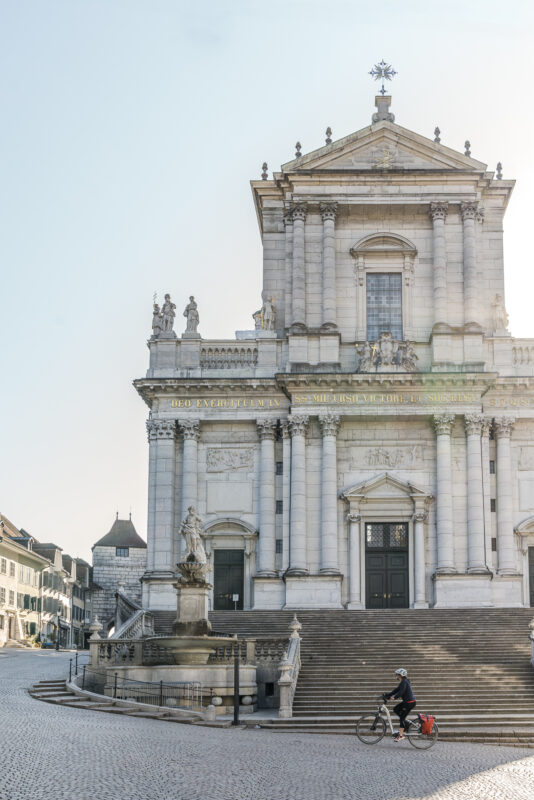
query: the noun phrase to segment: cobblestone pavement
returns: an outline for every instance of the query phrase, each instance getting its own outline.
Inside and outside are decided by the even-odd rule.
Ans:
[[[70,655],[65,653],[12,650],[0,651],[0,742],[4,753],[0,782],[0,800],[180,800],[395,800],[494,800],[530,800],[534,795],[534,750],[440,742],[429,752],[416,752],[409,744],[384,741],[375,747],[365,747],[354,737],[203,728],[144,719],[131,719],[94,711],[58,707],[32,699],[25,690],[37,680],[64,677]]]

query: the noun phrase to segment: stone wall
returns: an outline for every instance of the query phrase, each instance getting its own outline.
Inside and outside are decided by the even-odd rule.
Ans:
[[[115,595],[120,581],[123,585],[122,590],[126,595],[139,604],[141,603],[141,586],[140,579],[146,569],[146,548],[129,548],[129,557],[116,557],[116,547],[95,546],[93,550],[93,580],[103,590],[93,592],[93,615],[97,615],[100,621],[105,624],[114,616],[115,606]]]

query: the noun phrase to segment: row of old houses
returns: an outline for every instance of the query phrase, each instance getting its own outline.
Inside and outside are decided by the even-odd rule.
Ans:
[[[146,558],[146,544],[137,534],[131,520],[116,519],[110,531],[92,546],[92,565],[81,558],[64,553],[61,547],[53,543],[42,543],[22,528],[18,528],[5,516],[0,513],[0,647],[14,645],[38,643],[42,645],[59,643],[62,648],[79,648],[85,646],[90,635],[89,626],[97,614],[108,630],[113,625],[117,595],[124,590],[132,600],[140,599],[141,586],[139,579],[145,570]]]

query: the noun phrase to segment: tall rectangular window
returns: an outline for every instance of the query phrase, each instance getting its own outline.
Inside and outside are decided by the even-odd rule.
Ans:
[[[368,273],[366,287],[367,307],[367,341],[375,342],[383,332],[390,332],[395,339],[402,340],[403,336],[402,329],[402,277],[400,273]]]

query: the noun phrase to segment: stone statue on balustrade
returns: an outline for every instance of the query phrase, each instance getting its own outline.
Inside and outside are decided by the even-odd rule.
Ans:
[[[153,307],[152,330],[152,338],[157,339],[160,335],[162,331],[162,316],[159,305],[158,303],[154,303]]]
[[[186,546],[186,551],[177,565],[178,570],[182,576],[182,583],[206,583],[205,577],[208,567],[208,562],[202,539],[202,519],[197,515],[194,506],[189,506],[187,514],[181,525],[180,533],[184,538]]]
[[[509,319],[504,303],[503,298],[501,294],[496,294],[493,303],[492,301],[493,313],[493,329],[495,334],[505,335],[509,335],[508,329]]]
[[[255,331],[271,332],[275,332],[276,312],[272,296],[266,292],[262,292],[262,299],[263,303],[261,309],[256,312],[252,315],[255,323]]]
[[[181,338],[201,338],[198,332],[199,319],[198,306],[195,300],[194,296],[190,296],[189,301],[182,315],[186,318],[186,329]]]

